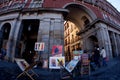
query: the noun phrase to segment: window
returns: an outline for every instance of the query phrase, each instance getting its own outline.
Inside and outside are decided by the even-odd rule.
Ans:
[[[88,19],[84,21],[85,27],[88,23],[89,25],[89,20]]]
[[[32,8],[37,8],[42,7],[42,4],[44,0],[33,0],[33,4],[32,2],[29,7]]]
[[[108,16],[107,15],[103,13],[104,20],[105,18],[106,20]]]
[[[90,23],[89,19],[85,16],[84,16],[80,19],[85,23],[83,25],[84,27]]]

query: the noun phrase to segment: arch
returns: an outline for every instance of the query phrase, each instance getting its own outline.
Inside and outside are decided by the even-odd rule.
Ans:
[[[93,11],[89,8],[84,5],[76,3],[69,3],[64,6],[62,7],[69,10],[69,12],[66,18],[65,19],[66,21],[70,21],[74,23],[79,29],[79,30],[83,30],[85,25],[84,26],[84,21],[81,20],[82,17],[86,16],[87,20],[87,23],[89,20],[89,24],[90,23],[97,18],[97,17]]]
[[[67,4],[62,8],[66,8],[65,9],[69,10],[69,12],[67,16],[66,15],[65,19],[68,24],[67,24],[70,28],[73,27],[73,28],[75,31],[78,27],[78,32],[82,31],[83,29],[84,31],[85,26],[90,23],[91,23],[97,18],[95,14],[92,10],[85,6],[81,4],[73,3],[69,3]],[[74,35],[76,36],[74,37],[71,35],[70,34],[71,40],[69,40],[68,39],[68,43],[71,41],[71,45],[72,45],[70,48],[71,54],[73,51],[74,50],[79,50],[76,48],[80,48],[81,49],[82,48],[84,39],[82,38],[83,36]],[[94,40],[92,39],[94,38],[90,37],[89,41],[88,45],[89,44],[94,47],[94,41],[93,43],[92,41]],[[90,46],[86,46],[89,47],[86,49],[94,49],[90,47]],[[80,41],[77,43],[76,44],[75,42],[77,42],[78,39]],[[65,44],[65,49],[67,47]],[[67,50],[67,48],[65,52],[69,51]],[[91,41],[93,44],[90,43]],[[66,37],[64,38],[69,38],[67,37]],[[71,24],[72,23],[72,27]],[[68,31],[67,29],[66,31]],[[96,42],[98,42],[97,40]],[[75,44],[74,44],[72,43],[75,43]]]
[[[88,36],[87,43],[87,49],[90,50],[94,50],[95,47],[99,47],[98,42],[98,40],[96,36],[92,35],[89,37]]]
[[[2,27],[1,29],[4,34],[7,34],[3,36],[6,38],[4,39],[8,39],[9,37],[10,30],[11,28],[11,24],[9,23],[5,23]]]
[[[71,6],[75,6],[75,7],[83,10],[90,15],[88,16],[91,16],[92,20],[96,19],[98,17],[96,15],[91,9],[84,5],[78,3],[70,2],[72,3],[68,3],[62,7],[66,9],[67,9],[67,7]]]
[[[9,36],[11,28],[11,24],[10,23],[7,23],[3,24],[3,25],[0,31],[0,48],[4,47],[5,48],[6,48],[8,39],[9,39]]]

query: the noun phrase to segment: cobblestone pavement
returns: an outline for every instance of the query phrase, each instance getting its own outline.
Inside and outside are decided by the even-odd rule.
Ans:
[[[118,62],[117,63],[110,67],[111,66],[107,67],[109,68],[103,67],[100,69],[104,71],[93,74],[89,76],[80,77],[82,76],[73,77],[75,78],[71,80],[120,80],[120,59],[116,61]],[[20,77],[19,79],[16,79],[17,75],[19,75],[22,71],[20,69],[15,63],[5,62],[0,61],[0,80],[29,80],[31,79],[27,76]],[[57,71],[51,70],[51,71],[43,69],[37,68],[33,70],[40,76],[38,77],[34,76],[32,77],[36,80],[61,80],[60,78],[60,74],[59,70]],[[113,61],[111,64],[112,64],[115,62]],[[96,70],[96,72],[98,71],[100,70]],[[66,79],[69,80],[71,79]]]

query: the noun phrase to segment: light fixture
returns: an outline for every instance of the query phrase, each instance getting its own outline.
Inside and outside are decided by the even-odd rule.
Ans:
[[[7,27],[5,30],[5,33],[7,33],[8,29],[7,31]]]
[[[29,32],[31,29],[31,25],[29,25],[28,30]]]

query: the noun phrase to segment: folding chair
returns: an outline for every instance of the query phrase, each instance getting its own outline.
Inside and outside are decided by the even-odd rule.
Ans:
[[[38,62],[34,62],[34,63],[30,65],[23,59],[15,59],[15,60],[19,67],[23,72],[18,75],[17,78],[21,77],[23,75],[27,75],[30,79],[35,80],[31,77],[34,75],[36,75],[38,78],[38,75],[32,70],[34,66],[38,64]],[[31,70],[32,74],[29,73]]]

